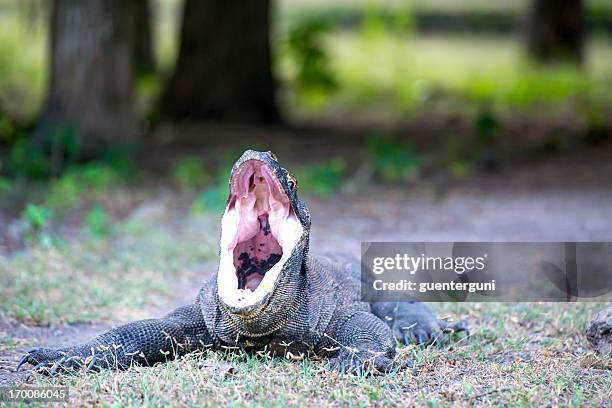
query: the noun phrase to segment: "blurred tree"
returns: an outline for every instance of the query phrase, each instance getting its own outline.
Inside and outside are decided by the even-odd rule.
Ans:
[[[270,43],[270,0],[185,0],[180,49],[175,71],[162,96],[161,103],[161,114],[174,118],[223,118],[272,122],[279,119],[275,97],[275,81],[272,74]]]
[[[50,146],[53,152],[63,148],[56,145],[66,143],[67,135],[71,135],[81,157],[93,157],[108,147],[125,141],[133,135],[135,124],[132,93],[133,83],[129,3],[121,0],[53,0],[50,29],[51,49],[49,84],[47,99],[34,136],[35,144]]]
[[[132,21],[129,23],[134,31],[132,35],[134,40],[133,55],[135,68],[138,73],[150,73],[155,71],[155,61],[153,53],[151,22],[151,9],[149,0],[130,0],[132,8]]]
[[[584,9],[582,0],[532,0],[527,25],[527,47],[530,54],[536,61],[545,63],[562,61],[581,64],[583,53]]]

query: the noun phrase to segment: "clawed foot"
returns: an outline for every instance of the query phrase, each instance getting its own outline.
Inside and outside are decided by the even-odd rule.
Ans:
[[[420,319],[414,322],[410,322],[406,325],[398,324],[398,329],[401,334],[403,343],[407,345],[410,344],[416,344],[425,347],[429,345],[433,345],[440,346],[449,340],[449,335],[456,332],[462,332],[469,337],[469,330],[466,322],[462,320],[452,323],[446,321],[437,319],[434,315],[431,319]]]
[[[385,356],[371,353],[364,353],[348,348],[340,351],[338,356],[330,359],[327,368],[332,371],[336,371],[345,374],[352,374],[360,376],[380,374],[387,374],[394,370],[395,366],[393,360]],[[409,360],[398,368],[409,368],[414,369],[415,365],[413,361]]]
[[[15,371],[19,371],[26,363],[34,366],[33,371],[50,376],[55,376],[64,373],[73,373],[85,367],[85,372],[99,371],[100,367],[98,355],[92,355],[85,358],[78,355],[73,355],[62,351],[45,348],[35,348],[28,351],[20,360]]]
[[[446,342],[449,338],[449,334],[456,332],[463,332],[469,337],[469,332],[468,327],[465,321],[459,321],[452,323],[439,319],[436,314],[428,305],[418,302],[403,302],[395,305],[394,316],[392,327],[396,339],[404,344],[416,344],[423,347],[434,344],[440,346]]]

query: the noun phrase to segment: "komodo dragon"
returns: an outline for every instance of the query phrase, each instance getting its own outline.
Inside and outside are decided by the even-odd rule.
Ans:
[[[329,369],[355,373],[386,373],[392,368],[396,341],[425,344],[439,342],[445,330],[466,331],[463,321],[450,325],[440,319],[425,305],[417,302],[365,303],[360,300],[360,276],[356,261],[346,256],[312,256],[309,251],[310,214],[307,206],[298,197],[296,179],[281,166],[272,152],[245,151],[233,167],[229,181],[230,193],[222,220],[219,269],[201,289],[194,304],[180,307],[163,318],[136,321],[113,329],[84,344],[59,349],[37,348],[31,350],[20,359],[17,370],[27,363],[33,365],[37,371],[53,375],[83,368],[87,371],[108,368],[124,369],[133,364],[146,365],[162,362],[200,350],[217,350],[223,347],[238,347],[246,351],[266,350],[281,356],[329,356]]]

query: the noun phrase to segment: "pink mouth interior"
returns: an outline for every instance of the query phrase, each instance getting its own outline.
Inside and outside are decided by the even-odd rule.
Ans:
[[[233,261],[238,281],[238,289],[249,289],[253,292],[258,287],[267,272],[281,259],[283,251],[278,240],[280,226],[283,220],[287,218],[290,210],[289,200],[274,175],[263,162],[251,160],[242,165],[232,179],[231,190],[232,194],[229,210],[234,205],[239,215],[239,222],[237,234],[230,248],[233,252]]]

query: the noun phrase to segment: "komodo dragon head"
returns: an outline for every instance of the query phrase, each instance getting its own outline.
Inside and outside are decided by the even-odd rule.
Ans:
[[[273,294],[276,305],[292,303],[308,251],[309,244],[310,216],[308,208],[298,197],[298,185],[294,177],[279,164],[273,153],[247,150],[232,167],[229,183],[230,191],[222,222],[220,246],[220,262],[217,277],[218,297],[224,308],[233,314],[247,317],[256,314],[266,308]]]

